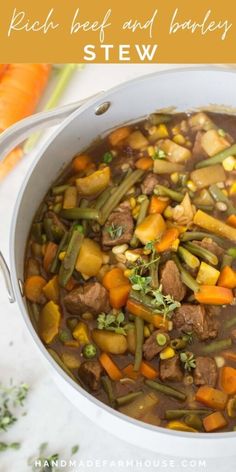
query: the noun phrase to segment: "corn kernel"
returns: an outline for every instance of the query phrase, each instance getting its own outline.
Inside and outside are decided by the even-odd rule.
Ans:
[[[140,255],[136,253],[131,250],[126,250],[125,255],[127,261],[132,262],[136,262],[137,260],[140,256]]]
[[[138,219],[137,218],[139,214],[140,209],[140,205],[139,204],[133,209],[132,213],[132,217],[133,215],[134,219]]]
[[[230,190],[230,195],[232,195],[236,194],[236,182],[234,182],[231,187]]]
[[[173,322],[172,321],[168,321],[168,331],[172,331],[173,329]]]
[[[172,182],[176,184],[178,183],[179,177],[179,173],[177,172],[173,172],[175,173],[172,173],[170,177]]]
[[[172,134],[175,135],[179,134],[180,128],[177,126],[176,126],[172,128]]]
[[[58,255],[59,260],[63,261],[65,257],[66,253],[66,251],[62,251],[61,253],[60,251],[59,257]]]
[[[124,272],[124,276],[127,278],[129,278],[131,275],[132,277],[133,271],[130,269],[126,269]]]
[[[168,206],[164,211],[164,214],[165,218],[172,218],[173,214],[173,210],[172,207]]]
[[[150,332],[149,328],[146,326],[144,326],[144,337],[147,338],[149,337],[151,333]]]
[[[168,130],[165,124],[161,124],[158,126],[157,127],[155,135],[158,137],[156,138],[165,138],[169,136]]]
[[[172,243],[171,248],[171,250],[176,251],[177,251],[180,243],[180,241],[181,240],[177,239]]]
[[[167,347],[162,351],[161,351],[160,355],[160,359],[164,360],[169,359],[175,356],[175,352],[173,348],[169,347]]]
[[[187,182],[187,186],[190,191],[195,192],[196,192],[197,188],[197,187],[192,180],[188,180]]]
[[[236,161],[234,157],[232,156],[231,156],[227,157],[227,158],[223,160],[222,164],[224,169],[229,172],[233,170],[236,163]]]
[[[148,146],[147,151],[148,151],[148,155],[151,157],[153,157],[155,153],[155,151],[154,146]]]
[[[136,205],[136,199],[133,197],[131,197],[129,201],[130,203],[131,208],[134,209]]]
[[[190,140],[186,140],[185,145],[186,147],[191,148],[192,146],[192,142]]]
[[[185,140],[186,141],[184,136],[180,134],[176,134],[173,139],[173,140],[176,144],[183,145],[185,144]]]

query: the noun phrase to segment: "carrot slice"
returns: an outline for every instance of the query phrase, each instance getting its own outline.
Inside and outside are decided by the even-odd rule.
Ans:
[[[162,214],[164,210],[165,210],[169,203],[169,200],[162,200],[155,195],[154,194],[151,198],[149,207],[148,212],[150,214],[152,214],[157,213]]]
[[[178,237],[179,236],[179,232],[177,228],[170,228],[165,232],[160,241],[161,242],[156,243],[155,246],[156,251],[161,252],[163,252],[169,250],[174,242]]]
[[[149,157],[143,157],[139,159],[138,159],[135,164],[135,167],[142,170],[147,170],[152,168],[153,166],[153,159]]]
[[[132,314],[139,317],[152,324],[157,328],[163,327],[167,329],[168,329],[169,323],[168,325],[168,320],[165,319],[160,315],[156,313],[132,299],[128,299],[126,306],[128,311]]]
[[[224,428],[227,424],[227,422],[225,418],[221,412],[215,412],[203,418],[203,425],[206,431],[206,432],[210,432],[218,430]]]
[[[107,290],[113,289],[120,286],[129,284],[129,283],[128,279],[124,276],[124,271],[120,268],[116,267],[107,272],[106,273],[103,278],[102,282],[104,286]]]
[[[227,218],[226,222],[227,224],[235,228],[236,228],[236,215],[231,215]]]
[[[115,288],[110,289],[110,303],[113,308],[118,309],[119,309],[125,305],[127,301],[129,294],[129,293],[131,289],[131,285],[129,284],[125,284],[127,285],[122,285]]]
[[[219,277],[218,282],[218,286],[227,288],[232,289],[236,288],[236,271],[235,271],[229,266],[225,266],[222,270]]]
[[[209,407],[215,409],[223,410],[225,408],[227,401],[228,397],[226,393],[220,390],[207,386],[203,386],[198,389],[198,390],[195,397],[198,402],[200,402]]]
[[[195,297],[198,302],[203,304],[224,305],[230,304],[232,303],[234,298],[232,290],[227,288],[217,286],[213,286],[202,285],[200,288],[199,292],[195,293]]]
[[[80,154],[82,155],[77,156],[73,159],[72,166],[75,172],[78,172],[84,170],[88,167],[89,164],[91,164],[92,160],[90,156],[85,154]]]
[[[231,395],[236,393],[236,369],[233,368],[228,366],[223,366],[220,373],[220,385],[221,387],[224,391],[225,392]]]
[[[140,373],[145,377],[149,379],[153,379],[157,378],[159,374],[157,370],[149,364],[142,360],[140,368]]]
[[[24,285],[24,292],[27,299],[33,302],[37,303],[41,303],[44,299],[43,291],[43,287],[47,284],[47,282],[42,276],[36,275],[34,275],[27,278]]]
[[[130,127],[126,126],[124,127],[122,127],[115,130],[110,134],[108,138],[111,145],[112,146],[117,146],[123,142],[129,136],[130,132]]]
[[[108,354],[107,354],[103,352],[100,356],[99,359],[100,362],[102,366],[112,380],[120,380],[122,377],[122,373],[121,371],[113,361]]]
[[[130,364],[126,366],[123,370],[123,372],[124,376],[132,379],[135,380],[139,377],[140,373],[136,371],[134,371],[134,367],[133,364]]]
[[[46,246],[45,253],[44,252],[43,266],[46,272],[48,272],[50,271],[50,267],[52,262],[55,257],[58,247],[58,245],[52,242],[48,242]]]

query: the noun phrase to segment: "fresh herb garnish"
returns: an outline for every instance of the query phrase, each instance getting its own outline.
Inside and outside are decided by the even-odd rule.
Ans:
[[[218,129],[218,133],[221,137],[225,137],[226,136],[226,132],[222,129]]]
[[[15,409],[19,406],[23,406],[24,401],[27,395],[29,387],[25,384],[21,384],[18,386],[12,386],[7,388],[0,385],[0,430],[6,431],[12,424],[16,422],[17,418],[15,415]]]
[[[182,338],[186,343],[187,344],[191,344],[193,341],[193,335],[194,335],[193,331],[188,331],[190,332],[184,332],[184,334]]]
[[[8,449],[13,449],[17,450],[20,449],[21,445],[19,442],[10,443],[8,444],[4,442],[0,442],[0,452],[3,452],[7,450]]]
[[[113,159],[113,154],[110,152],[106,152],[103,156],[103,162],[107,164],[109,164]]]
[[[124,231],[123,226],[116,225],[113,223],[108,227],[106,229],[111,239],[113,240],[117,239],[121,237]]]
[[[32,467],[32,471],[35,472],[53,472],[57,470],[58,471],[63,469],[64,471],[64,466],[60,467],[59,468],[60,455],[59,453],[55,453],[49,456],[45,453],[48,447],[48,443],[45,442],[40,445],[38,455],[37,457],[30,457],[28,460],[28,465]],[[79,449],[79,445],[74,445],[71,449],[71,456],[76,454],[77,453]]]
[[[160,159],[164,159],[166,158],[166,154],[164,150],[160,149],[158,149],[154,154],[152,157],[153,160]]]
[[[183,352],[181,353],[180,354],[180,359],[184,366],[184,368],[186,371],[190,371],[196,367],[196,360],[194,354],[190,352]]]
[[[140,291],[144,293],[145,294],[149,292],[150,290],[150,285],[152,278],[148,276],[149,277],[144,277],[140,275],[133,273],[129,278],[130,281],[132,285],[132,289],[136,291]]]
[[[175,309],[181,306],[180,302],[179,302],[175,300],[169,295],[164,295],[162,292],[162,286],[160,285],[158,289],[152,290],[151,293],[154,298],[152,302],[156,310],[158,307],[158,312],[163,314],[164,317],[168,317]]]
[[[126,335],[126,331],[124,327],[121,326],[125,319],[123,312],[119,312],[118,315],[114,315],[111,313],[107,314],[103,313],[99,314],[98,318],[97,319],[97,323],[98,329],[102,330],[104,329],[109,331],[113,331],[118,334],[122,334]]]
[[[79,445],[74,445],[71,449],[71,455],[75,455],[79,450]]]

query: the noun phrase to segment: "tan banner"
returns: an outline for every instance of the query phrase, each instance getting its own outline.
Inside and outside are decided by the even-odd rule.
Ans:
[[[135,0],[43,0],[39,1],[29,0],[1,0],[0,39],[1,63],[18,62],[49,62],[60,63],[70,62],[151,63],[197,63],[236,62],[236,49],[235,45],[236,29],[236,4],[230,0],[200,0],[196,1],[184,0],[147,0],[143,2]]]

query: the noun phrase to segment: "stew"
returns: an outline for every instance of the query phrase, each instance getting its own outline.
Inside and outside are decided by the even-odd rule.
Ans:
[[[53,357],[68,374],[98,399],[125,414],[141,421],[171,429],[194,433],[236,430],[236,315],[235,311],[236,271],[236,116],[202,112],[188,114],[152,114],[144,121],[116,129],[83,153],[75,157],[46,195],[33,221],[26,249],[24,289],[32,321],[41,339]]]

